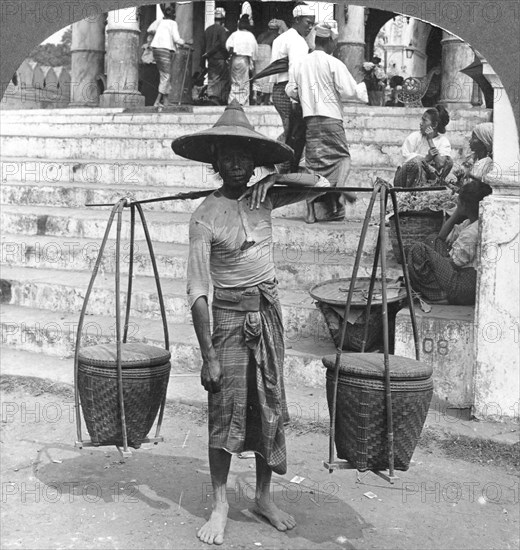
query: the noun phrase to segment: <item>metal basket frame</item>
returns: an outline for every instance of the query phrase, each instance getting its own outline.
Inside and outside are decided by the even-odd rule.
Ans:
[[[135,240],[135,213],[136,209],[139,214],[151,260],[157,290],[163,328],[165,349],[169,351],[169,338],[165,307],[157,265],[152,243],[142,207],[139,202],[131,202],[126,198],[121,198],[112,208],[92,274],[86,293],[79,319],[76,337],[74,363],[74,385],[77,439],[75,446],[81,448],[95,445],[90,441],[84,441],[82,435],[80,399],[78,386],[79,370],[79,354],[84,320],[89,300],[99,269],[114,220],[117,214],[116,238],[115,293],[116,344],[117,389],[122,432],[123,449],[118,449],[124,457],[131,455],[128,445],[128,439],[123,392],[122,355],[122,344],[127,342],[131,305]],[[121,285],[121,232],[124,207],[130,207],[130,241],[128,279],[125,318],[122,332],[120,313],[121,307],[120,289]],[[156,429],[154,438],[145,438],[140,443],[152,442],[156,444],[164,439],[160,435],[166,400],[166,392],[160,405]]]

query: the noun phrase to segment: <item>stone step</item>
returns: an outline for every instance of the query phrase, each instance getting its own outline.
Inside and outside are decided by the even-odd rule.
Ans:
[[[90,161],[118,159],[117,162],[127,160],[134,163],[136,159],[177,161],[181,158],[173,153],[171,146],[171,138],[157,138],[99,137],[79,136],[68,138],[57,137],[3,136],[1,140],[2,155],[9,156],[18,156],[30,151],[36,158],[43,159],[92,159]],[[393,166],[401,162],[401,146],[404,138],[400,137],[389,142],[368,141],[364,142],[350,142],[349,148],[352,158],[358,159],[365,165],[381,167],[388,166]],[[464,135],[451,136],[453,158],[459,158],[465,142]]]
[[[0,245],[0,265],[24,268],[67,270],[74,276],[77,271],[91,272],[99,252],[100,240],[39,235],[32,236],[19,234],[11,235],[3,233]],[[351,275],[355,255],[342,253],[334,246],[322,247],[317,246],[306,250],[277,245],[273,249],[273,257],[280,288],[307,290],[317,283],[336,278],[345,278]],[[160,276],[181,279],[186,278],[188,251],[188,244],[154,242],[153,246]],[[150,258],[145,241],[136,241],[135,248],[134,273],[138,275],[153,276]],[[115,242],[109,239],[100,267],[100,274],[115,273]],[[387,259],[390,277],[401,275],[401,269],[396,262],[389,245]],[[365,255],[360,266],[359,276],[370,276],[373,256]],[[127,241],[123,241],[121,245],[122,255],[121,272],[127,274],[129,245]]]
[[[80,314],[91,274],[66,271],[7,267],[3,266],[0,280],[2,291],[0,301],[11,305]],[[291,338],[299,332],[321,334],[322,338],[329,333],[321,313],[315,307],[313,298],[306,291],[291,289],[280,289],[280,297],[287,334]],[[143,319],[160,319],[160,309],[154,277],[136,276],[132,282],[131,319],[138,323]],[[168,323],[191,323],[191,314],[186,297],[186,281],[181,279],[164,278],[160,279]],[[88,305],[86,315],[113,316],[115,311],[115,286],[114,277],[106,274],[98,274]],[[126,300],[127,277],[121,279],[121,312],[125,312]]]
[[[50,158],[46,159],[26,158],[18,156],[8,157],[2,153],[1,166],[2,183],[53,184],[61,183],[67,186],[72,183],[105,186],[124,186],[125,191],[137,186],[147,187],[206,188],[220,187],[220,183],[210,166],[177,158],[170,161],[152,160],[132,160],[128,161],[80,159],[75,160]],[[357,187],[371,187],[378,177],[391,181],[397,168],[390,164],[375,167],[363,164],[361,159],[353,159],[351,171],[347,185]]]
[[[74,382],[74,358],[61,358],[11,349],[4,347],[2,351],[2,376],[41,378],[52,385],[56,382],[73,386]],[[303,381],[295,380],[295,372],[291,373],[291,378],[285,378],[285,387],[287,395],[287,403],[292,420],[304,418],[315,422],[317,418],[327,422],[329,418],[325,390],[325,370],[317,371],[313,386],[307,388]],[[172,371],[167,388],[166,397],[169,402],[184,405],[205,407],[207,403],[207,394],[200,382],[200,369],[195,372],[183,373]],[[68,399],[60,411],[59,417],[72,418],[74,404],[73,399]],[[302,396],[313,396],[306,408],[302,401]],[[83,437],[87,437],[87,433],[83,430]],[[81,429],[85,430],[84,422]],[[54,416],[52,422],[58,419]],[[318,387],[323,391],[317,392]]]
[[[168,188],[134,186],[130,189],[126,188],[101,185],[68,182],[64,184],[51,182],[45,183],[33,183],[7,182],[0,185],[0,203],[6,205],[18,205],[81,208],[88,204],[113,204],[122,198],[126,197],[132,200],[146,200],[175,195],[192,190],[186,188],[166,187]],[[203,202],[203,198],[190,200],[168,200],[143,204],[143,210],[148,211],[184,213],[192,213]],[[358,200],[353,204],[346,203],[346,219],[350,220],[355,219],[360,220],[364,219],[370,197],[370,193],[358,193]],[[273,217],[278,218],[293,217],[303,219],[306,212],[305,201],[293,204],[273,210]],[[379,212],[379,202],[373,211],[373,219],[377,219]]]
[[[154,124],[149,122],[141,123],[122,123],[118,122],[104,123],[91,122],[87,123],[67,123],[43,122],[39,123],[27,122],[18,122],[2,123],[1,139],[20,137],[41,137],[63,139],[108,138],[121,139],[134,138],[150,140],[162,140],[171,141],[178,137],[197,132],[216,122],[204,119],[197,120],[194,116],[190,121]],[[412,132],[418,129],[417,121],[411,121],[405,118],[406,124],[402,124],[402,128],[390,126],[394,121],[388,121],[387,126],[365,127],[361,121],[351,119],[344,122],[348,143],[359,143],[402,144],[405,138]],[[465,139],[469,138],[473,125],[468,125],[465,118],[450,124],[450,141],[453,146],[457,146]],[[277,139],[282,130],[281,119],[274,119],[254,125],[257,131],[273,139]]]
[[[192,112],[163,112],[159,114],[152,108],[139,112],[125,111],[119,108],[109,109],[98,108],[94,109],[70,108],[66,109],[54,109],[50,112],[44,109],[36,109],[12,111],[0,111],[0,123],[3,129],[7,125],[28,122],[35,124],[50,122],[54,124],[113,124],[171,126],[190,123],[194,120],[203,128],[215,123],[224,111],[224,107],[193,107]],[[373,128],[389,128],[415,130],[425,108],[402,108],[378,107],[349,104],[344,106],[343,113],[346,127]],[[491,110],[483,109],[463,109],[461,110],[450,110],[450,130],[470,131],[473,126],[479,122],[490,121]],[[254,127],[270,125],[281,126],[281,120],[273,106],[250,106],[245,108],[245,113]]]
[[[0,231],[11,234],[42,235],[72,238],[102,239],[104,234],[109,216],[109,208],[98,208],[80,209],[6,205],[2,207],[2,216],[0,222]],[[288,218],[275,218],[273,225],[273,242],[298,250],[337,250],[341,253],[355,253],[363,223],[355,220],[338,222],[320,223],[309,225],[300,219]],[[147,217],[147,223],[152,241],[184,244],[188,244],[188,224],[190,215],[182,213],[150,212]],[[375,249],[378,228],[374,225],[370,225],[366,237],[365,250],[368,255]],[[121,237],[129,240],[130,230],[130,220],[127,212],[123,219]],[[136,224],[135,238],[142,241],[144,237],[140,224]],[[117,225],[113,223],[110,237],[115,238]],[[257,249],[251,249],[253,253],[257,253]]]
[[[69,358],[73,356],[78,325],[78,315],[2,304],[0,326],[2,347],[10,349],[41,354],[59,358]],[[298,383],[310,386],[323,385],[323,369],[321,357],[335,353],[335,348],[330,337],[325,340],[317,340],[315,336],[301,333],[292,340],[286,337],[286,348],[284,374],[294,384]],[[170,350],[172,354],[172,373],[199,373],[202,362],[198,344],[193,327],[188,324],[169,324],[170,342]],[[115,342],[115,319],[101,316],[88,316],[85,321],[81,346]],[[164,347],[162,321],[142,319],[138,324],[130,324],[128,342],[144,342],[148,344]]]

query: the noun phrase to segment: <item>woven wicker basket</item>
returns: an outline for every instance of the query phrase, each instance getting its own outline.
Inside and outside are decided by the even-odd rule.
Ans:
[[[350,278],[328,280],[315,286],[310,291],[311,296],[316,300],[316,306],[322,313],[325,319],[332,338],[336,346],[340,346],[342,324],[344,315],[345,303],[347,298]],[[366,317],[366,299],[370,278],[358,277],[356,283],[356,288],[351,306],[351,311],[356,318],[354,322],[348,324],[343,345],[343,351],[361,351]],[[370,351],[380,348],[382,344],[383,328],[382,303],[380,295],[381,289],[381,283],[378,279],[374,288],[374,296],[371,309],[365,350]],[[391,347],[393,349],[393,336],[395,332],[395,318],[398,311],[402,308],[405,292],[402,288],[396,288],[396,283],[388,279],[389,290],[388,305],[389,328]]]
[[[405,211],[399,213],[399,217],[403,246],[406,254],[407,249],[413,244],[419,242],[423,242],[425,238],[432,234],[438,234],[443,224],[444,216],[443,211],[435,211],[425,210],[423,211]],[[389,234],[393,252],[398,263],[402,262],[397,239],[394,214],[390,218]]]
[[[383,354],[367,353],[369,354],[342,354],[338,384],[335,442],[338,458],[347,460],[351,465],[360,471],[373,470],[385,470],[389,467],[388,456]],[[394,442],[394,467],[399,470],[407,470],[425,421],[433,392],[432,369],[429,365],[407,358],[390,355],[392,406]],[[327,398],[331,415],[334,381],[335,355],[322,358],[327,371]]]
[[[143,439],[145,439],[153,424],[162,401],[166,393],[171,368],[169,351],[158,347],[136,343],[123,343],[122,350],[123,395],[127,430],[128,446],[139,448]],[[89,346],[79,352],[78,387],[84,419],[93,445],[123,445],[121,421],[118,396],[116,344]]]

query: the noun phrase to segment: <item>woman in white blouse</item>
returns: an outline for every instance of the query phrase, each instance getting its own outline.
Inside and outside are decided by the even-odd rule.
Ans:
[[[394,181],[395,187],[414,187],[435,186],[440,178],[447,175],[453,165],[453,161],[451,157],[451,144],[445,135],[446,127],[450,120],[448,112],[443,106],[438,105],[434,108],[427,109],[422,116],[418,131],[413,132],[405,140],[401,150],[405,162],[397,170]]]
[[[154,35],[151,45],[155,62],[159,71],[160,80],[159,83],[159,92],[156,100],[153,106],[161,108],[168,105],[168,97],[171,87],[171,68],[173,59],[178,45],[183,45],[185,42],[180,36],[177,24],[175,20],[175,8],[167,6],[164,10],[164,18],[153,22],[148,29],[147,32]]]

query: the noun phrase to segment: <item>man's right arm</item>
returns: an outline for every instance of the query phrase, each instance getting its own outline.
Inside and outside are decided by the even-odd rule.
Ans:
[[[210,277],[211,231],[207,226],[199,221],[191,219],[189,233],[189,251],[187,275],[187,289],[188,299],[191,309],[193,324],[200,348],[203,363],[201,371],[201,383],[208,392],[217,393],[220,389],[222,373],[215,349],[212,344],[208,300]]]
[[[215,349],[212,344],[210,324],[209,308],[206,296],[199,296],[191,308],[193,323],[199,344],[203,362],[201,370],[201,383],[208,392],[214,393],[218,393],[221,388],[222,370]]]
[[[348,101],[352,99],[359,98],[357,84],[354,78],[344,64],[340,62],[340,64],[333,65],[333,72],[336,90],[342,102]]]

